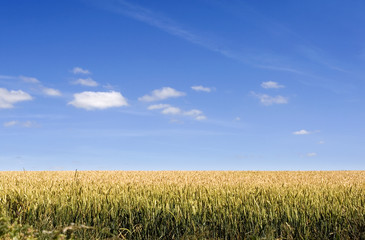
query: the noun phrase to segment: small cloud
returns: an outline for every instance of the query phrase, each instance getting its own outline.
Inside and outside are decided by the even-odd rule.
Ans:
[[[13,121],[6,122],[2,125],[5,127],[9,127],[18,126],[27,128],[36,127],[38,126],[35,122],[29,121],[22,122],[16,121],[15,120]]]
[[[276,82],[272,81],[266,81],[268,82],[263,82],[261,83],[261,87],[267,89],[277,89],[286,87],[284,85],[280,85]]]
[[[191,116],[197,116],[202,114],[202,111],[196,109],[192,109],[192,110],[184,112],[184,115]]]
[[[91,72],[89,70],[83,69],[79,67],[74,67],[72,71],[72,73],[77,74],[91,74]]]
[[[202,115],[198,116],[194,119],[201,121],[199,120],[205,120],[206,118],[206,116]]]
[[[288,99],[287,97],[279,96],[281,95],[275,96],[270,96],[266,94],[260,94],[253,92],[250,93],[255,97],[258,98],[263,105],[269,106],[275,104],[286,104],[288,103]]]
[[[236,117],[234,120],[236,121],[240,121],[242,119],[240,117]]]
[[[325,144],[325,141],[319,141],[318,144]]]
[[[49,96],[60,96],[62,95],[60,91],[52,88],[48,88],[44,87],[43,89],[43,93],[44,93]]]
[[[77,80],[73,82],[73,84],[77,84],[85,86],[93,87],[98,86],[98,83],[92,79],[90,78],[88,78],[84,79],[81,78],[77,79]]]
[[[201,120],[206,119],[206,116],[204,116],[202,111],[195,109],[190,110],[188,111],[184,111],[177,107],[174,107],[168,104],[157,104],[155,105],[150,105],[148,108],[148,110],[153,110],[162,109],[161,113],[167,115],[178,115],[194,117],[197,120]]]
[[[172,106],[168,107],[164,109],[163,109],[161,113],[164,114],[169,114],[176,115],[181,113],[182,112],[180,108],[174,107],[170,107]]]
[[[212,89],[208,87],[204,87],[200,85],[198,86],[192,86],[191,88],[196,91],[211,92],[212,90]]]
[[[170,87],[162,87],[164,88],[153,90],[152,93],[149,95],[145,95],[137,99],[140,101],[149,102],[163,100],[169,98],[174,98],[179,97],[187,95],[183,92],[178,91]]]
[[[111,91],[109,92],[95,92],[85,91],[87,92],[83,92],[74,94],[74,100],[68,103],[69,104],[74,106],[75,107],[79,108],[83,108],[87,110],[104,109],[115,107],[129,106],[128,105],[126,98],[124,98],[120,92]]]
[[[114,88],[116,87],[108,83],[104,85],[103,84],[103,88],[110,90],[116,89]]]
[[[3,123],[3,126],[6,127],[10,127],[14,126],[19,122],[17,121],[11,121]]]
[[[168,104],[158,104],[154,105],[150,105],[148,108],[148,110],[162,109],[170,107],[170,105]]]
[[[311,134],[311,132],[303,129],[298,131],[293,132],[294,135],[306,135]]]
[[[318,154],[314,152],[310,153],[307,153],[306,156],[309,157],[314,157]]]
[[[21,90],[14,90],[8,91],[8,90],[4,88],[0,88],[0,109],[3,108],[3,109],[8,108],[13,108],[15,103],[23,101],[27,101],[32,100],[32,97],[27,93]]]
[[[30,83],[39,83],[41,82],[37,79],[33,77],[19,76],[19,80],[20,79],[25,82]]]

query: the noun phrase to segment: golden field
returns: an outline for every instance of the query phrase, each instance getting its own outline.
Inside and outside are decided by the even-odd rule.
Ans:
[[[25,172],[0,172],[0,239],[365,239],[365,171],[266,172],[242,171],[89,171]]]

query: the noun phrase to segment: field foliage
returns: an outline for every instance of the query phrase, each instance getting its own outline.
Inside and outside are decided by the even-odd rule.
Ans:
[[[25,172],[0,172],[0,239],[365,239],[365,171],[303,172],[270,172],[210,171],[199,172],[165,171],[148,172],[132,171],[93,171],[71,172]]]

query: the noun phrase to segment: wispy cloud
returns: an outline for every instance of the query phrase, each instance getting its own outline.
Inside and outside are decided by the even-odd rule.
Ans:
[[[163,109],[171,106],[168,104],[156,104],[154,105],[150,105],[148,108],[148,110]]]
[[[40,81],[38,79],[33,77],[19,76],[19,80],[20,79],[25,82],[30,83],[40,83]]]
[[[86,74],[84,75],[88,74],[90,74],[92,73],[88,70],[78,67],[74,67],[71,72],[75,74]]]
[[[59,90],[52,88],[45,87],[41,82],[41,81],[34,77],[24,76],[23,75],[17,76],[10,76],[0,75],[0,79],[12,79],[19,80],[23,82],[31,84],[34,86],[36,86],[37,90],[49,96],[62,96],[62,94]]]
[[[209,33],[209,37],[204,36],[207,32],[195,31],[163,15],[125,0],[105,0],[97,3],[101,7],[107,10],[118,13],[162,30],[170,34],[180,38],[193,44],[198,45],[210,51],[215,52],[223,56],[253,67],[275,71],[287,72],[308,77],[305,79],[297,78],[296,80],[306,85],[319,87],[330,90],[334,92],[338,92],[338,87],[333,86],[333,79],[327,79],[312,73],[308,68],[308,60],[314,62],[319,60],[309,56],[305,62],[296,62],[289,56],[284,56],[278,53],[269,54],[265,51],[256,47],[249,48],[245,50],[233,46],[229,46],[219,37],[212,37],[215,33]],[[294,48],[302,42],[308,43],[304,38],[281,24],[257,12],[254,12],[255,17],[260,14],[259,18],[264,22],[263,31],[272,32],[272,27],[294,41],[296,42],[291,44],[295,53],[302,58],[305,54]],[[326,64],[326,60],[319,59],[331,69],[338,71],[342,71],[342,69],[332,64]],[[332,81],[332,85],[328,83]]]
[[[10,121],[3,123],[4,128],[5,127],[10,127],[14,126],[19,122],[14,120],[12,121]]]
[[[84,78],[80,78],[76,80],[71,83],[85,86],[94,87],[98,86],[98,83],[92,79],[91,78],[87,78],[83,79]]]
[[[313,157],[317,156],[317,153],[313,152],[309,153],[307,153],[306,156],[309,157]]]
[[[186,93],[178,91],[170,87],[162,87],[164,88],[154,90],[150,93],[152,94],[141,96],[143,97],[138,98],[139,101],[149,102],[163,100],[169,98],[174,98],[184,96],[186,95]]]
[[[289,99],[280,95],[275,96],[271,96],[266,94],[263,94],[252,92],[251,91],[251,95],[259,99],[262,104],[266,106],[269,106],[275,104],[287,104],[289,101]]]
[[[16,126],[27,128],[38,127],[38,124],[32,121],[18,121],[15,120],[11,121],[3,123],[3,126],[7,128],[13,127]]]
[[[67,103],[74,106],[74,107],[81,108],[88,110],[105,109],[115,107],[129,106],[128,105],[126,98],[124,98],[120,92],[111,91],[109,92],[95,92],[85,91],[87,92],[83,92],[74,94],[74,98],[72,102]]]
[[[295,135],[307,135],[313,133],[312,131],[307,131],[309,130],[301,129],[303,130],[299,130],[292,133]]]
[[[195,109],[184,111],[181,109],[177,107],[172,106],[168,104],[154,104],[156,105],[151,105],[146,109],[151,110],[161,110],[161,113],[167,115],[176,115],[187,116],[192,117],[197,120],[205,120],[206,118],[202,111]]]
[[[208,87],[204,87],[200,85],[198,86],[192,86],[191,88],[195,91],[196,91],[211,92],[212,90],[213,89]]]
[[[0,88],[0,109],[2,108],[4,109],[9,108],[13,108],[15,103],[16,103],[24,101],[28,101],[34,99],[29,94],[21,90],[10,90],[10,91],[4,88]]]
[[[136,5],[124,0],[117,0],[113,1],[103,1],[102,6],[103,8],[113,12],[119,13],[162,30],[168,33],[217,53],[228,58],[250,65],[254,67],[268,69],[276,71],[281,71],[304,74],[302,72],[284,63],[278,63],[278,60],[282,58],[274,55],[270,56],[261,52],[257,52],[256,54],[247,52],[243,53],[239,51],[230,49],[230,48],[210,37],[205,37],[201,34],[195,32],[185,27],[173,20],[167,17],[157,13],[149,9]],[[275,65],[271,63],[275,61]]]
[[[43,90],[43,93],[49,96],[62,96],[61,92],[60,91],[56,89],[43,87],[42,92]]]
[[[261,87],[267,89],[277,89],[286,87],[284,85],[280,85],[276,82],[272,81],[266,81],[268,82],[263,82],[261,83]]]

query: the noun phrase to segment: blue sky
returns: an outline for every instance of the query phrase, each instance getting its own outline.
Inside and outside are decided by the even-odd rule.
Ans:
[[[50,1],[2,0],[0,7],[0,170],[156,170],[340,170],[365,169],[365,97],[364,93],[365,57],[364,1],[227,1],[214,0],[176,1],[72,0]]]

